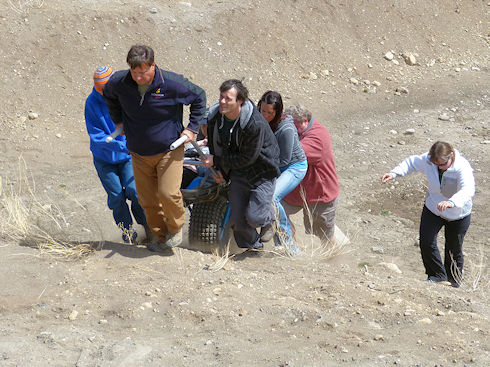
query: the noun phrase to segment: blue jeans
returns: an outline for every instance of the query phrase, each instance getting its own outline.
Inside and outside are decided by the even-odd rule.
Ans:
[[[276,181],[276,185],[273,198],[275,204],[278,211],[280,228],[282,232],[282,241],[284,245],[291,245],[293,240],[292,237],[291,225],[288,219],[285,211],[280,201],[288,194],[297,187],[306,175],[307,169],[305,168],[299,168],[289,167],[285,170],[284,170]],[[274,238],[276,245],[281,245],[281,238],[276,234]]]
[[[108,196],[107,203],[108,207],[112,210],[114,219],[117,225],[121,224],[125,229],[129,229],[133,222],[129,208],[126,202],[127,199],[131,201],[131,211],[135,219],[138,224],[146,226],[147,223],[144,211],[140,205],[138,199],[131,160],[115,164],[106,162],[98,158],[94,157],[94,164],[101,182]]]

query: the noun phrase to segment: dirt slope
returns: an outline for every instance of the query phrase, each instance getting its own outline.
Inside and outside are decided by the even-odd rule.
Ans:
[[[488,190],[490,99],[489,2],[476,0],[346,1],[319,0],[219,1],[108,1],[10,0],[0,3],[0,65],[2,69],[0,95],[0,194],[2,199],[22,185],[18,156],[23,156],[34,194],[43,203],[57,205],[64,214],[63,234],[68,241],[91,241],[99,250],[79,261],[65,261],[12,241],[2,232],[0,246],[0,366],[486,366],[490,364],[488,289]],[[83,116],[83,104],[92,87],[91,76],[95,67],[106,63],[117,69],[126,68],[124,58],[131,44],[146,43],[155,48],[157,65],[183,74],[207,90],[209,105],[217,100],[219,83],[228,78],[243,78],[255,101],[268,89],[279,90],[288,103],[304,103],[331,131],[341,187],[338,224],[351,239],[345,254],[329,260],[320,253],[317,241],[300,232],[302,254],[292,259],[271,254],[262,259],[230,260],[220,271],[213,271],[219,259],[189,243],[169,258],[150,253],[142,246],[125,246],[105,204],[105,195],[92,165]],[[466,267],[465,282],[460,289],[426,284],[417,242],[418,222],[426,186],[422,176],[409,177],[387,187],[378,183],[382,174],[410,154],[423,153],[438,139],[450,141],[473,164],[477,185],[472,223],[465,242]],[[394,272],[387,264],[395,264],[402,273]]]

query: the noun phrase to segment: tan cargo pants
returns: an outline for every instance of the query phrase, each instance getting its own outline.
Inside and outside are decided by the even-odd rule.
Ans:
[[[141,156],[131,151],[134,174],[139,201],[145,212],[148,224],[154,234],[164,243],[166,239],[167,233],[176,233],[180,231],[184,225],[185,221],[185,214],[182,195],[180,189],[183,171],[184,145],[172,151],[151,156]]]

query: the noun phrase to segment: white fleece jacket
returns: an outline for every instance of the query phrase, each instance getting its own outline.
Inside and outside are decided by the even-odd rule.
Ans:
[[[438,166],[430,162],[428,153],[410,156],[389,172],[395,176],[404,176],[414,172],[424,172],[428,180],[428,191],[426,194],[425,204],[430,211],[436,215],[450,221],[460,219],[470,214],[472,209],[472,198],[475,193],[475,182],[471,165],[459,152],[455,150],[455,158],[452,165],[444,172],[441,182],[439,182]],[[438,203],[442,201],[451,201],[455,206],[441,212],[437,208]]]

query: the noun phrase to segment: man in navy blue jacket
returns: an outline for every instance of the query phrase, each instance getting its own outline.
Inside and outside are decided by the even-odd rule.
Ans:
[[[105,140],[115,131],[115,126],[111,118],[102,93],[103,87],[107,82],[112,74],[112,68],[103,66],[97,69],[94,74],[94,87],[85,104],[85,116],[87,131],[90,138],[90,149],[93,155],[93,161],[99,177],[104,188],[108,195],[107,204],[112,211],[115,222],[123,231],[122,239],[126,242],[133,242],[136,238],[137,234],[132,228],[133,221],[126,200],[131,200],[131,211],[137,223],[144,226],[148,238],[151,233],[147,225],[144,211],[138,201],[131,160],[131,156],[126,146],[126,138],[121,135],[109,142]]]
[[[116,72],[104,88],[104,94],[110,114],[117,127],[122,126],[127,139],[127,146],[132,155],[135,180],[140,202],[145,211],[149,226],[161,242],[147,245],[150,251],[162,251],[172,247],[179,246],[182,242],[182,228],[185,222],[185,214],[180,187],[182,178],[184,151],[183,145],[174,150],[170,150],[170,144],[182,136],[186,136],[188,141],[193,140],[199,128],[198,124],[205,112],[206,106],[206,98],[204,90],[180,75],[158,68],[154,61],[154,52],[150,47],[143,45],[135,45],[128,51],[127,60],[130,69]],[[190,105],[190,115],[187,127],[183,127],[183,105]]]

